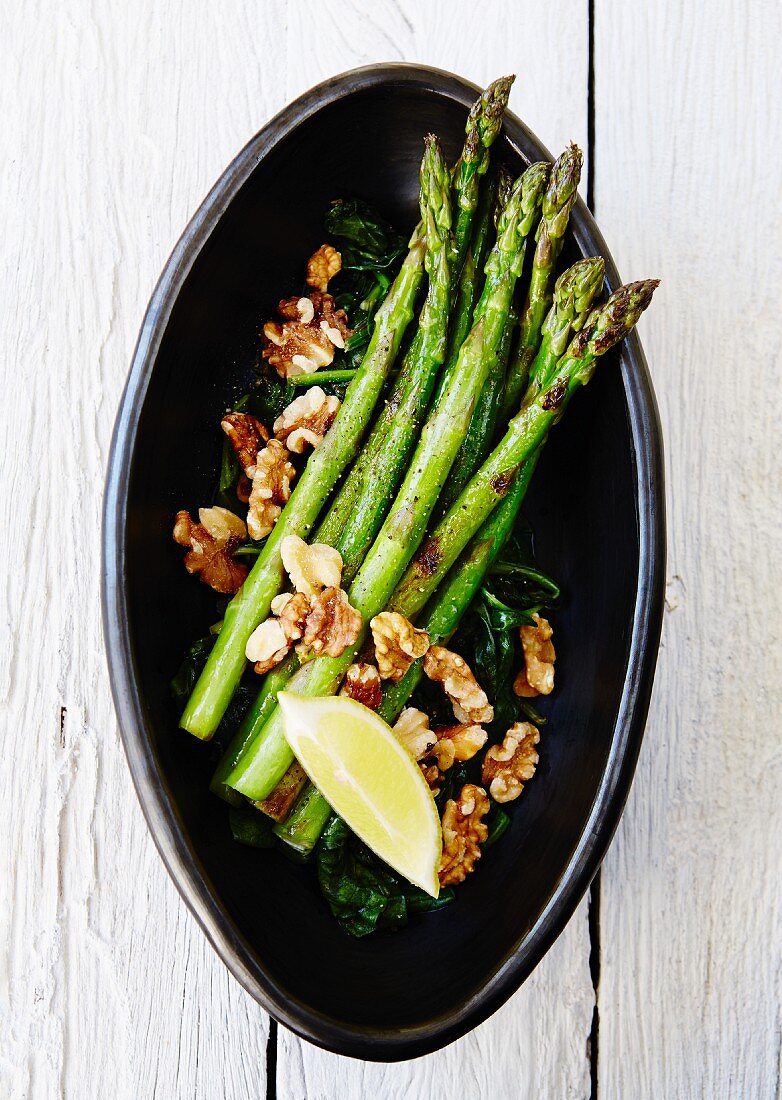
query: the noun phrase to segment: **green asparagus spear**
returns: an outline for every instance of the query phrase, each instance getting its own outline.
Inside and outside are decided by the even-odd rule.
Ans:
[[[467,120],[465,145],[461,156],[454,170],[454,203],[456,211],[450,267],[456,278],[460,274],[471,236],[473,215],[478,202],[480,179],[487,171],[490,160],[489,151],[499,133],[510,92],[515,76],[500,78],[490,84],[473,106]]]
[[[522,463],[507,495],[482,525],[416,621],[417,627],[428,632],[431,644],[438,644],[451,636],[479,589],[485,576],[511,534],[540,454],[540,449]],[[580,260],[560,276],[556,283],[552,306],[543,325],[541,346],[531,368],[527,401],[550,382],[572,333],[580,332],[588,318],[593,303],[603,284],[605,264],[601,257]],[[386,686],[379,713],[386,721],[393,722],[421,679],[423,669],[421,660],[415,662],[401,680]]]
[[[412,617],[420,611],[470,539],[511,487],[521,463],[536,451],[553,425],[561,418],[573,393],[591,379],[597,360],[629,332],[648,305],[658,281],[646,280],[621,286],[572,340],[567,353],[559,362],[553,378],[511,421],[504,437],[446,515],[422,544],[390,600],[388,608]]]
[[[448,365],[441,373],[442,380],[446,377],[471,326],[473,310],[478,297],[489,238],[493,188],[483,188],[483,198],[479,198],[479,179],[488,166],[489,148],[498,135],[513,77],[497,80],[479,97],[469,114],[464,148],[453,173],[454,204],[458,212],[458,227],[451,240],[449,258],[452,294],[456,288],[455,312],[449,323]],[[337,546],[341,539],[351,540],[359,529],[355,514],[355,507],[365,489],[387,488],[386,506],[399,484],[407,452],[402,453],[403,441],[400,436],[407,434],[407,447],[412,446],[420,421],[431,399],[429,378],[421,379],[421,334],[417,333],[387,402],[354,464],[314,537],[315,541]],[[362,546],[365,553],[380,526],[376,521],[373,529],[363,532]],[[380,515],[379,499],[375,507],[370,503],[362,511],[363,518]],[[387,450],[401,458],[390,477],[388,468]],[[344,553],[350,575],[361,564]],[[471,226],[477,216],[477,224],[473,242],[469,236]],[[378,460],[385,465],[381,475],[378,471]],[[457,284],[454,275],[461,270]],[[392,431],[398,437],[389,440]],[[408,416],[417,420],[409,423]]]
[[[376,313],[373,335],[359,371],[350,384],[334,425],[310,458],[293,493],[243,585],[225,611],[223,628],[186,706],[179,725],[203,740],[211,738],[233,695],[245,666],[245,647],[250,634],[268,614],[272,598],[278,593],[283,577],[280,546],[287,534],[308,535],[322,506],[349,462],[354,458],[412,315],[416,294],[422,278],[425,252],[425,233],[418,229],[411,240],[410,249],[386,298]],[[440,199],[422,191],[422,209]]]
[[[402,370],[402,378],[398,390],[398,402],[392,399],[381,414],[383,447],[374,449],[371,463],[351,472],[355,495],[353,508],[334,543],[344,559],[343,584],[347,585],[355,575],[376,536],[404,469],[406,459],[418,433],[420,422],[429,403],[439,369],[445,360],[450,292],[450,272],[448,261],[451,221],[449,195],[449,173],[437,139],[430,135],[427,139],[426,170],[429,174],[428,191],[432,194],[439,192],[440,201],[428,207],[426,223],[427,244],[426,267],[429,278],[428,294],[420,315],[419,326]]]
[[[549,185],[544,201],[527,297],[520,319],[518,344],[508,371],[503,406],[503,422],[515,413],[528,382],[529,369],[538,349],[543,321],[550,306],[556,261],[561,250],[572,207],[576,198],[583,159],[581,150],[572,143],[560,156],[554,164]]]
[[[421,539],[427,521],[468,424],[474,404],[501,338],[516,281],[522,268],[526,238],[533,226],[548,170],[543,164],[530,167],[514,186],[498,227],[498,238],[486,266],[486,285],[475,312],[476,321],[459,354],[459,365],[425,425],[411,465],[394,504],[349,591],[350,602],[361,614],[365,628],[356,643],[339,658],[321,656],[305,664],[289,683],[289,690],[309,695],[332,694],[361,645],[370,619],[383,609],[395,583]],[[294,758],[286,741],[281,712],[276,711],[228,778],[229,786],[255,800],[267,797]]]

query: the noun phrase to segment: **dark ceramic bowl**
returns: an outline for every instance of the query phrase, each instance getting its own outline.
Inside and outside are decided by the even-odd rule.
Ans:
[[[357,70],[322,84],[293,103],[258,133],[229,166],[192,220],[167,264],[147,310],[116,424],[105,496],[103,590],[105,634],[113,692],[130,769],[154,841],[183,898],[232,974],[277,1020],[312,1042],[338,1052],[370,1059],[393,1060],[423,1054],[454,1040],[491,1014],[523,982],[567,923],[606,851],[627,795],[644,728],[660,633],[665,553],[662,446],[654,397],[639,341],[634,335],[601,365],[592,384],[577,397],[544,453],[526,509],[536,532],[539,561],[559,579],[566,597],[556,616],[557,686],[542,739],[540,769],[513,812],[511,830],[485,856],[450,908],[420,919],[402,932],[351,940],[330,916],[310,869],[295,865],[277,852],[255,852],[230,840],[225,806],[207,792],[215,751],[179,730],[167,685],[185,649],[214,617],[214,598],[186,574],[171,535],[173,513],[209,500],[219,455],[216,425],[228,403],[244,389],[257,353],[259,327],[283,292],[299,280],[302,261],[322,242],[322,214],[333,196],[365,196],[401,227],[416,221],[417,171],[425,132],[438,133],[449,156],[457,156],[475,86],[441,71],[389,64]],[[563,265],[583,255],[603,254],[611,289],[621,282],[594,221],[580,200],[574,210]],[[550,155],[518,119],[509,114],[496,151],[513,170]]]

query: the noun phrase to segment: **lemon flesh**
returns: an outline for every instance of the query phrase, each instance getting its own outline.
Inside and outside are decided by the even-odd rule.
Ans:
[[[346,697],[306,697],[282,691],[277,698],[284,715],[286,740],[307,774],[346,825],[376,854],[401,875],[436,899],[439,892],[437,870],[441,856],[442,838],[440,822],[433,796],[415,760],[394,734],[392,729],[370,709]]]

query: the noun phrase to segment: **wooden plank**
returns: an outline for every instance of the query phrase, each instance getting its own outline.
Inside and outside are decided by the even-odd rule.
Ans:
[[[353,66],[380,60],[400,60],[430,64],[457,72],[481,84],[509,71],[518,73],[511,104],[547,145],[556,151],[572,138],[587,148],[587,5],[579,0],[548,7],[525,0],[492,0],[479,5],[463,0],[421,3],[381,1],[370,6],[354,0],[322,0],[317,7],[292,4],[287,11],[288,95],[297,94],[316,81]],[[589,944],[584,906],[536,974],[503,1010],[474,1033],[435,1056],[391,1066],[357,1062],[325,1053],[280,1030],[276,1087],[281,1100],[381,1097],[425,1097],[432,1100],[460,1095],[474,1097],[491,1095],[499,1100],[589,1095],[588,1043],[594,995],[588,969]],[[558,42],[555,51],[541,49],[541,43]]]
[[[284,82],[269,46],[282,23],[283,4],[192,5],[187,3],[96,5],[67,1],[3,7],[1,97],[8,110],[0,135],[7,182],[3,190],[4,290],[0,313],[5,381],[0,409],[3,464],[1,599],[6,638],[0,652],[3,761],[0,796],[7,813],[0,850],[0,879],[4,886],[0,995],[0,1093],[5,1097],[199,1097],[263,1095],[268,1019],[228,975],[179,899],[153,848],[132,789],[110,702],[100,626],[99,597],[101,496],[113,418],[147,300],[164,260],[193,211],[230,157],[284,100]]]
[[[777,3],[724,0],[698,8],[666,0],[638,5],[611,0],[596,6],[596,205],[598,218],[624,278],[658,274],[664,281],[641,331],[657,389],[667,446],[669,549],[667,615],[653,706],[632,796],[602,875],[599,1097],[771,1097],[779,1095],[780,913],[782,906],[780,859],[782,763],[779,747],[782,671],[779,563],[782,558],[780,447],[782,228],[779,163],[782,117],[776,108],[782,11]]]

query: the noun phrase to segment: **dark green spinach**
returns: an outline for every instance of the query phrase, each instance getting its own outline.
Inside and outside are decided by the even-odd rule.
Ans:
[[[453,890],[445,889],[436,900],[403,879],[371,852],[348,828],[341,818],[335,816],[326,828],[316,851],[317,870],[320,887],[334,915],[344,930],[356,937],[364,936],[381,928],[398,929],[406,924],[411,913],[423,913],[442,908],[453,900]]]

